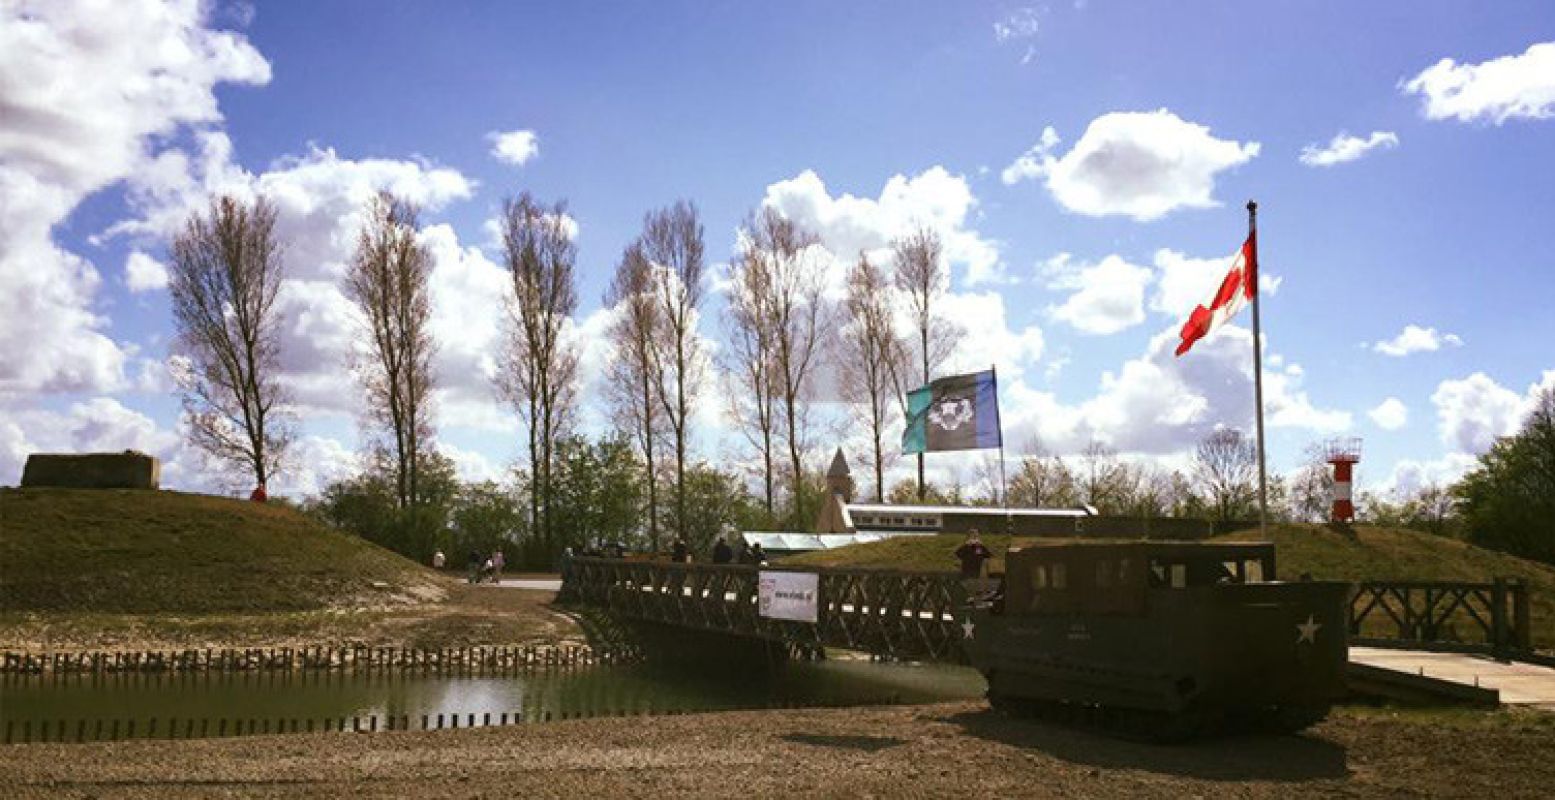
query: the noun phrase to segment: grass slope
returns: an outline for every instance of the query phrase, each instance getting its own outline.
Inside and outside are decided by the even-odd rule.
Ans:
[[[194,494],[138,490],[0,489],[0,612],[87,612],[113,614],[308,611],[442,596],[442,589],[431,571],[361,539],[329,530],[290,508]],[[372,588],[375,580],[389,584],[387,590]]]
[[[1277,545],[1278,573],[1289,580],[1305,572],[1320,580],[1411,580],[1488,581],[1495,577],[1514,577],[1528,580],[1531,595],[1533,636],[1536,647],[1555,648],[1555,567],[1472,546],[1460,541],[1403,529],[1358,525],[1350,533],[1308,523],[1271,525],[1268,538]],[[950,571],[957,566],[951,552],[965,539],[959,534],[897,538],[784,558],[783,564],[891,569]],[[1003,553],[1010,537],[984,536],[984,540],[995,555],[990,571],[1003,572]],[[1255,541],[1263,539],[1256,528],[1219,536],[1213,541]],[[1051,543],[1058,540],[1016,538],[1016,547],[1031,542]]]

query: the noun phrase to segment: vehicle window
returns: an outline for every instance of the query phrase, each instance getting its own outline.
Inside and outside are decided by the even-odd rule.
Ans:
[[[1187,578],[1187,565],[1179,563],[1170,564],[1169,571],[1170,576],[1169,582],[1170,588],[1184,588],[1188,585]]]
[[[1051,588],[1059,590],[1067,589],[1067,564],[1060,562],[1052,565],[1052,570],[1050,574],[1050,584]]]
[[[1095,586],[1099,588],[1108,588],[1112,586],[1113,572],[1113,562],[1104,559],[1098,560],[1095,564]]]
[[[1046,565],[1037,565],[1031,572],[1031,585],[1034,590],[1041,590],[1048,588],[1048,571]]]
[[[1245,562],[1245,580],[1248,582],[1262,582],[1265,580],[1262,561],[1258,559],[1251,559]]]

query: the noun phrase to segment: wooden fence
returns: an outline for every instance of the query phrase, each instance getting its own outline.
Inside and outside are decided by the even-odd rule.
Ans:
[[[650,704],[562,709],[535,708],[504,712],[331,716],[319,718],[279,717],[178,717],[141,719],[107,719],[7,720],[4,725],[4,744],[53,743],[77,743],[131,739],[187,739],[324,732],[362,734],[399,731],[425,731],[517,725],[588,718],[679,715],[703,712],[699,709],[659,708]],[[894,704],[901,702],[901,696],[893,694],[863,699],[811,702],[770,702],[761,707],[771,709],[828,708]]]
[[[538,644],[427,649],[354,645],[231,649],[192,649],[156,651],[13,653],[0,654],[0,674],[89,673],[229,672],[350,669],[501,674],[520,671],[628,663],[641,659],[637,648],[627,643],[604,646]]]

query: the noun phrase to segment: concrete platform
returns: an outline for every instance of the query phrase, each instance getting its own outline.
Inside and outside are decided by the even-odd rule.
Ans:
[[[1517,662],[1503,663],[1487,657],[1465,654],[1417,651],[1353,646],[1349,650],[1351,662],[1399,672],[1498,690],[1502,704],[1532,705],[1555,709],[1555,668]]]

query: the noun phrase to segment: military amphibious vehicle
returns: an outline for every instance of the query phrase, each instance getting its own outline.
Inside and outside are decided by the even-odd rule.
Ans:
[[[1250,724],[1282,730],[1297,730],[1324,718],[1331,703],[1343,695],[1347,648],[1344,582],[1277,582],[1273,544],[1129,542],[1040,545],[1009,551],[1001,592],[974,603],[964,623],[968,656],[988,681],[987,699],[997,709],[1014,714],[1086,720],[1122,734],[1160,740],[1176,740],[1229,725]]]

